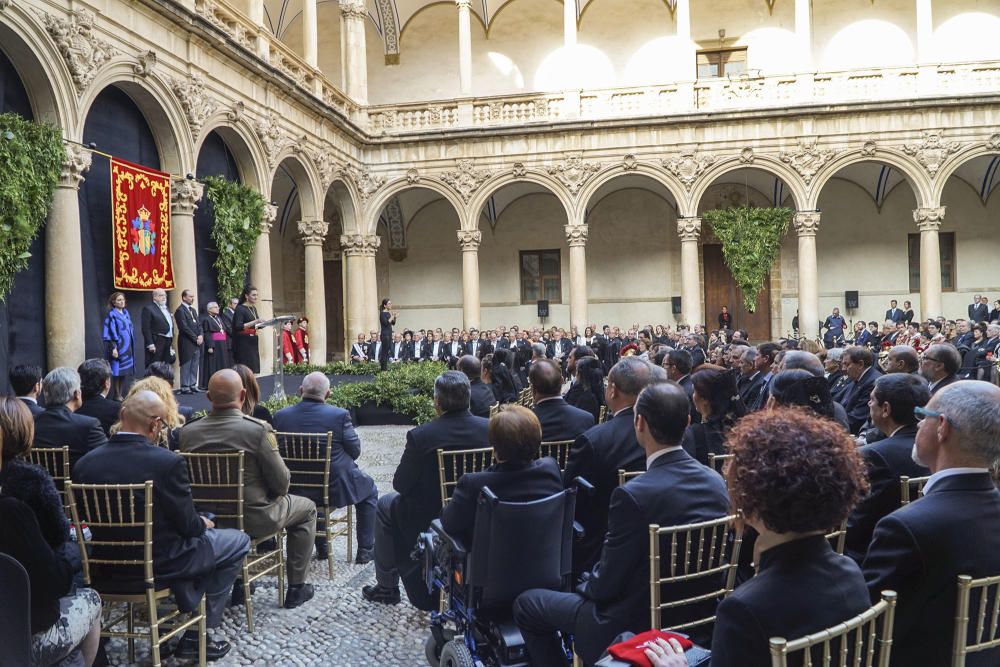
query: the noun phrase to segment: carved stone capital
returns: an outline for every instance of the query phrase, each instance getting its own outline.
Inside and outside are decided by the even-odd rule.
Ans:
[[[91,151],[81,146],[74,144],[65,144],[65,158],[62,163],[58,183],[60,187],[77,189],[84,180],[84,174],[90,169],[92,158]]]
[[[204,189],[203,184],[193,179],[175,177],[171,179],[171,210],[174,215],[193,215],[197,207],[197,203],[202,197]]]
[[[39,12],[46,29],[56,44],[68,68],[78,92],[83,92],[94,78],[101,67],[119,53],[110,43],[97,37],[94,28],[95,17],[93,13],[84,9],[70,11],[66,19],[56,17],[44,12]]]
[[[345,234],[340,237],[340,243],[342,251],[346,256],[363,256],[374,257],[381,243],[381,239],[377,235]]]
[[[260,225],[261,234],[269,234],[278,215],[278,206],[270,204],[264,204],[263,213]]]
[[[459,10],[469,10],[471,7],[471,0],[455,0],[455,3]]]
[[[570,224],[564,226],[565,233],[567,242],[570,247],[581,247],[586,246],[589,232],[589,227],[585,224]]]
[[[913,217],[920,232],[931,231],[936,232],[939,230],[945,214],[946,207],[936,207],[918,208],[913,211]]]
[[[815,236],[820,225],[821,215],[820,211],[802,211],[794,213],[793,222],[794,227],[798,236]]]
[[[322,246],[329,228],[329,223],[320,219],[315,220],[303,220],[298,222],[297,226],[303,242],[307,246],[313,245]]]
[[[681,241],[697,242],[700,237],[702,226],[702,219],[698,217],[682,217],[677,219],[677,231]]]
[[[346,19],[358,19],[363,21],[367,16],[364,0],[340,0],[340,5],[341,15]]]
[[[458,239],[462,252],[477,252],[482,239],[482,233],[477,230],[458,230],[457,233]]]

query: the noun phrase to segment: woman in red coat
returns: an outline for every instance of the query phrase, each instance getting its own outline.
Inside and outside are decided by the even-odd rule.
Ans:
[[[298,327],[294,334],[295,338],[295,363],[310,363],[310,356],[308,330],[308,320],[305,316],[298,319]]]

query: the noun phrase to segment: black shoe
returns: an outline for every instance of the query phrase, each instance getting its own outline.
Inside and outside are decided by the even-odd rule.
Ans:
[[[277,544],[276,539],[272,538],[260,542],[257,546],[257,553],[260,554],[272,552],[277,550]]]
[[[384,588],[378,585],[370,585],[362,587],[362,595],[366,600],[383,604],[399,604],[401,600],[400,592],[398,587],[388,588]]]
[[[373,561],[374,559],[374,547],[364,549],[359,547],[355,560],[355,564],[363,565]]]
[[[199,642],[197,633],[191,634],[185,633],[174,652],[173,657],[184,660],[197,660],[199,657]],[[218,660],[226,656],[231,651],[231,645],[225,641],[215,641],[206,639],[206,661],[211,662]]]
[[[186,395],[192,394],[193,392],[190,388],[185,388],[180,391],[181,394]]]
[[[315,556],[317,561],[326,561],[329,557],[329,546],[326,538],[316,538],[315,543],[316,552]]]
[[[236,580],[233,587],[231,595],[230,606],[236,606],[246,604],[245,592],[243,584],[241,580]],[[250,582],[250,594],[252,596],[256,589],[256,582]]]
[[[296,608],[314,597],[314,589],[312,585],[308,583],[304,583],[296,586],[289,586],[288,590],[285,596],[284,608],[288,609]]]

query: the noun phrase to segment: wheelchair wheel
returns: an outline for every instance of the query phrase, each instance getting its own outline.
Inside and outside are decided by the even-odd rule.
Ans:
[[[454,639],[446,644],[441,652],[440,663],[440,667],[476,667],[476,663],[473,658],[470,651],[461,639]]]
[[[441,660],[441,655],[442,651],[434,636],[428,636],[424,645],[426,658],[430,667],[439,667]]]

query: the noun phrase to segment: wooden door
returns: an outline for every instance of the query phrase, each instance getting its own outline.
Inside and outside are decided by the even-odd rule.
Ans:
[[[732,316],[733,328],[747,330],[750,341],[755,344],[768,341],[771,337],[770,292],[769,279],[765,279],[765,286],[758,295],[755,313],[750,313],[745,307],[742,293],[737,285],[723,259],[722,246],[718,244],[705,244],[703,249],[705,302],[705,316],[709,330],[718,329],[718,316],[722,306],[727,306]]]
[[[326,308],[327,343],[326,358],[334,360],[343,360],[345,349],[344,305],[342,264],[340,260],[324,262],[324,269]]]

